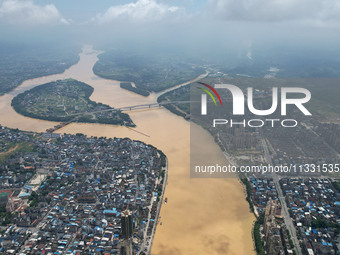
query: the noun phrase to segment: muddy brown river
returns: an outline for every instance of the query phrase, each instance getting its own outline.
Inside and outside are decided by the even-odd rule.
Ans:
[[[99,124],[83,124],[73,123],[58,131],[62,133],[83,133],[89,136],[126,137],[154,145],[165,153],[169,160],[168,179],[165,195],[168,199],[168,203],[162,205],[160,216],[162,225],[158,225],[152,249],[152,255],[185,255],[244,254],[248,255],[255,254],[251,231],[254,218],[245,199],[244,189],[240,182],[237,178],[220,179],[196,179],[190,178],[189,166],[190,156],[190,123],[182,118],[171,113],[164,108],[127,112],[137,126],[135,130],[148,135],[148,137],[125,127]],[[17,114],[11,107],[11,101],[14,96],[26,90],[50,81],[67,78],[73,78],[91,85],[94,89],[91,100],[118,107],[156,102],[158,94],[153,93],[147,98],[119,88],[119,81],[105,80],[93,74],[92,68],[97,60],[98,52],[87,46],[80,55],[80,61],[61,74],[47,76],[25,81],[19,87],[8,94],[0,97],[0,125],[30,131],[44,132],[48,128],[53,127],[57,123],[29,118]],[[194,127],[206,149],[212,152],[217,162],[226,162],[223,154],[208,132],[195,125]]]

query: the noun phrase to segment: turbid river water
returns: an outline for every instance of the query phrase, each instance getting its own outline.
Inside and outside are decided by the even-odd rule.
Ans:
[[[73,123],[58,131],[62,133],[83,133],[89,136],[124,137],[140,140],[153,145],[162,150],[169,159],[168,182],[164,196],[168,198],[168,203],[162,205],[160,216],[162,225],[158,225],[152,249],[152,255],[170,255],[190,254],[194,255],[221,254],[254,254],[254,250],[251,232],[254,217],[250,212],[246,201],[243,187],[237,178],[219,179],[190,179],[189,165],[190,157],[190,123],[162,108],[142,111],[129,112],[132,119],[137,126],[136,130],[149,135],[145,136],[125,127],[97,124],[83,124]],[[0,97],[0,125],[30,131],[44,132],[48,128],[52,127],[57,123],[29,118],[17,114],[10,106],[13,96],[35,86],[58,79],[73,78],[86,83],[94,87],[94,92],[91,97],[92,100],[116,107],[156,102],[157,94],[152,94],[147,98],[119,88],[119,82],[100,78],[93,74],[92,68],[97,60],[98,52],[94,51],[89,47],[84,47],[84,51],[80,55],[80,61],[61,74],[53,75],[25,81],[16,89],[10,93]],[[216,162],[224,162],[225,158],[209,133],[198,126],[194,127],[206,149],[210,150],[216,158]]]

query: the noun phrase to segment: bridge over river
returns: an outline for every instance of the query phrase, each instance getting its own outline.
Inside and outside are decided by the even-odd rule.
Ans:
[[[165,102],[157,103],[143,104],[135,105],[120,107],[121,108],[108,109],[95,111],[82,113],[73,114],[68,116],[77,116],[87,114],[97,113],[101,112],[112,111],[128,111],[145,109],[156,108],[163,107],[161,106],[172,104],[185,104],[193,102],[194,101],[169,101]]]
[[[71,121],[61,123],[57,125],[53,128],[51,128],[47,130],[46,131],[50,133],[54,132],[59,129],[73,122],[75,122],[78,117],[84,115],[93,114],[102,112],[115,111],[129,111],[146,109],[159,108],[166,105],[175,104],[187,104],[195,101],[167,101],[165,102],[157,103],[143,104],[126,106],[117,108],[101,110],[88,112],[85,112],[67,115],[70,116],[74,116],[74,119]]]

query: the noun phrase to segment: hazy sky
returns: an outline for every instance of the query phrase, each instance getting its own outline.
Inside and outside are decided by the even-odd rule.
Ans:
[[[162,44],[175,44],[179,47],[198,48],[202,46],[222,48],[232,44],[239,45],[250,49],[256,43],[260,44],[265,43],[279,44],[283,41],[287,44],[291,43],[326,44],[338,45],[340,26],[340,0],[167,0],[102,0],[98,1],[90,0],[0,0],[0,36],[4,39],[33,38],[50,37],[54,35],[58,35],[82,42],[101,42],[113,40],[117,42],[133,42],[143,45],[157,41]]]
[[[336,0],[180,0],[139,0],[135,1],[123,0],[103,0],[99,1],[87,0],[57,0],[53,1],[37,0],[0,0],[0,20],[2,24],[66,24],[78,24],[85,23],[90,21],[100,23],[113,22],[118,20],[125,21],[164,21],[171,19],[185,19],[195,16],[213,19],[248,21],[279,22],[286,21],[297,22],[317,26],[324,26],[337,25],[340,18],[340,1]]]

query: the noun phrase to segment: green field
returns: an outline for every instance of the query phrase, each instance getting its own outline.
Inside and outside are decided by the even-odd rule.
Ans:
[[[8,197],[10,194],[10,192],[0,192],[0,200],[4,197]]]
[[[100,77],[127,82],[134,82],[137,88],[146,92],[158,92],[163,90],[190,80],[205,72],[204,68],[185,63],[177,58],[166,56],[154,56],[150,54],[141,54],[123,53],[115,51],[110,51],[99,55],[99,60],[95,65],[93,69],[94,73]]]
[[[33,151],[34,147],[31,143],[21,142],[23,143],[18,143],[13,145],[9,150],[1,152],[0,155],[0,163],[2,164],[6,159],[12,157],[10,156],[16,153],[25,152],[29,152]]]
[[[1,140],[0,138],[0,153],[3,152],[5,152],[14,147],[16,145],[12,142],[9,142],[5,140]]]
[[[63,72],[72,65],[77,63],[79,59],[80,47],[75,45],[66,45],[62,43],[58,44],[58,46],[45,44],[35,44],[13,43],[6,43],[0,42],[0,95],[1,95],[10,91],[19,85],[25,80]]]

